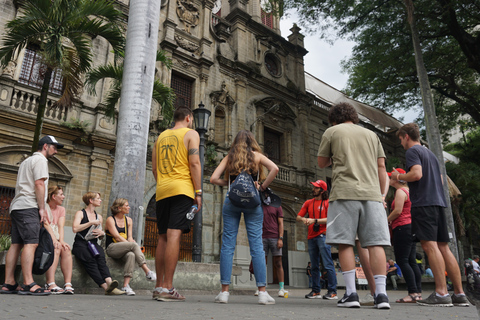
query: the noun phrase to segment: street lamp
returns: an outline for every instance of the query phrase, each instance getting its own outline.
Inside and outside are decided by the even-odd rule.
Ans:
[[[197,109],[193,110],[194,123],[196,131],[199,133],[200,138],[199,153],[201,164],[201,183],[200,187],[203,191],[204,158],[205,148],[205,134],[208,130],[208,124],[211,113],[211,111],[205,108],[203,103],[201,102]],[[201,208],[196,214],[194,220],[193,243],[193,249],[192,254],[193,262],[201,262],[202,244],[202,218],[203,204]],[[203,203],[203,197],[202,200]]]

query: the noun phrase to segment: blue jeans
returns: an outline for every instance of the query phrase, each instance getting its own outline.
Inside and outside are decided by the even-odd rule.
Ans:
[[[336,274],[333,262],[331,255],[331,246],[325,243],[326,238],[325,235],[320,235],[312,239],[308,239],[308,247],[310,258],[312,264],[311,271],[312,276],[313,284],[312,290],[317,293],[320,292],[320,268],[319,270],[320,258],[321,258],[323,267],[327,272],[327,278],[328,284],[327,288],[328,292],[337,293],[337,283]]]
[[[309,282],[309,288],[312,288],[313,281],[312,280],[312,276],[307,275]]]
[[[227,196],[224,202],[222,211],[223,221],[223,228],[222,243],[220,255],[220,272],[222,285],[229,285],[231,282],[231,278],[233,259],[240,220],[242,212],[244,213],[244,218],[253,266],[257,287],[266,286],[266,267],[265,254],[262,241],[263,215],[263,211],[260,205],[253,209],[244,209],[236,207],[232,204]]]

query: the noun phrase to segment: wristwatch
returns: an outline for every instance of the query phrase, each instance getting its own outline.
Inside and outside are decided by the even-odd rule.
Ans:
[[[280,236],[279,239],[282,240],[283,240],[283,236]]]

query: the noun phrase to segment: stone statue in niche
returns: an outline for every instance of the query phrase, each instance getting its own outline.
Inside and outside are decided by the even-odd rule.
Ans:
[[[13,78],[15,73],[16,67],[17,66],[16,62],[12,61],[9,61],[7,65],[3,70],[2,76],[6,76],[10,78]]]
[[[180,19],[185,25],[185,32],[191,33],[190,29],[198,25],[199,21],[199,9],[195,6],[191,0],[177,0],[177,13]]]
[[[219,91],[215,91],[210,94],[210,96],[212,100],[213,105],[217,106],[215,105],[221,104],[227,106],[231,108],[234,105],[235,101],[230,95],[227,87],[225,81],[223,81],[221,86],[221,90]]]

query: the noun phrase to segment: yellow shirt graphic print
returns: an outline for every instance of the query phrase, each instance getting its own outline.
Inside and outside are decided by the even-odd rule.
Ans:
[[[157,141],[156,148],[157,174],[156,201],[166,198],[179,195],[185,195],[194,199],[194,188],[191,176],[189,164],[188,151],[185,145],[184,139],[187,132],[193,129],[185,128],[173,129],[165,130],[159,137]]]
[[[162,139],[159,144],[160,146],[159,154],[160,164],[160,171],[163,175],[173,171],[174,167],[175,167],[178,149],[179,142],[177,136],[167,136]]]

